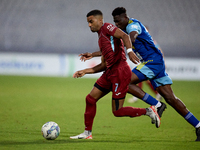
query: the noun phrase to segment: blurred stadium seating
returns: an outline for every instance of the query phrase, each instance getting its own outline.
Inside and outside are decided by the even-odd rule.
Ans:
[[[167,57],[200,57],[199,48],[200,50],[200,17],[198,16],[200,13],[200,0],[165,0],[122,0],[124,1],[106,0],[99,1],[95,0],[48,0],[1,0],[0,3],[0,52],[24,52],[57,53],[66,54],[78,53],[88,51],[96,51],[98,47],[97,39],[97,35],[91,33],[87,25],[86,18],[86,14],[93,9],[100,9],[104,14],[104,20],[107,22],[113,23],[112,17],[111,15],[112,11],[115,7],[122,6],[126,8],[130,17],[133,17],[139,20],[149,27],[154,38],[159,43]]]

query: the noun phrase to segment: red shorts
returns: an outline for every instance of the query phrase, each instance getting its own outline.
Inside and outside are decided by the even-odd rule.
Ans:
[[[131,75],[132,73],[130,68],[126,61],[121,63],[116,67],[110,68],[112,69],[107,69],[102,75],[96,82],[96,84],[95,84],[97,88],[104,92],[112,91],[112,98],[117,100],[118,99],[124,99],[128,90],[128,86],[131,80]]]

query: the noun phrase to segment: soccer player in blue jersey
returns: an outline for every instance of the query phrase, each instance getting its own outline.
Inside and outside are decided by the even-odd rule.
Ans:
[[[154,87],[166,101],[170,105],[183,117],[193,126],[196,128],[196,134],[197,138],[196,141],[200,141],[200,123],[194,115],[189,111],[181,100],[175,96],[173,92],[171,87],[172,81],[168,75],[165,71],[165,65],[162,53],[160,51],[155,45],[149,33],[143,24],[139,21],[135,19],[128,17],[126,13],[126,9],[122,7],[118,7],[113,10],[112,15],[116,26],[120,28],[130,36],[133,46],[133,50],[138,56],[140,58],[141,64],[136,67],[132,70],[133,74],[132,75],[131,83],[129,87],[129,92],[141,99],[148,99],[149,95],[136,85],[141,82],[149,79]]]
[[[155,95],[155,98],[160,101],[161,99],[162,101],[162,96],[156,91],[149,80],[144,81],[146,82],[147,86],[149,86],[149,87]],[[134,96],[130,98],[127,100],[129,103],[134,103],[138,101],[138,98]],[[164,55],[162,50],[160,46],[154,38],[153,40],[155,45],[162,53]],[[137,84],[142,90],[143,84],[144,82],[141,82]],[[145,24],[145,26],[149,33],[150,33],[149,29]]]

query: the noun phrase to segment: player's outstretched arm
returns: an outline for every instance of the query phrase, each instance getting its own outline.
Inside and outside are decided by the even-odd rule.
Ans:
[[[84,61],[88,60],[92,58],[92,53],[86,52],[87,53],[83,53],[79,54],[80,58],[80,60],[86,62]]]
[[[83,70],[77,71],[73,74],[73,78],[79,78],[85,75],[86,74],[91,74],[100,72],[105,70],[106,68],[106,63],[102,55],[101,62],[101,63],[91,68],[88,68]]]
[[[79,54],[80,57],[81,55],[80,60],[85,62],[87,60],[92,59],[90,58],[101,56],[101,51],[97,51],[92,53],[87,52],[85,53]]]
[[[138,58],[134,52],[132,50],[132,45],[131,40],[128,34],[124,33],[121,29],[118,28],[115,32],[114,37],[119,38],[121,38],[123,40],[124,44],[126,47],[129,58],[132,62],[136,64],[140,62],[139,58]]]
[[[81,71],[77,71],[73,74],[73,78],[79,78],[85,75],[85,70],[79,70]]]

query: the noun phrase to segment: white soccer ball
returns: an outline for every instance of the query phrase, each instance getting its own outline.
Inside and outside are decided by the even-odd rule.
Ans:
[[[52,121],[45,123],[42,127],[41,131],[44,138],[48,140],[53,140],[57,138],[59,136],[60,132],[60,128],[57,123],[56,123]]]

